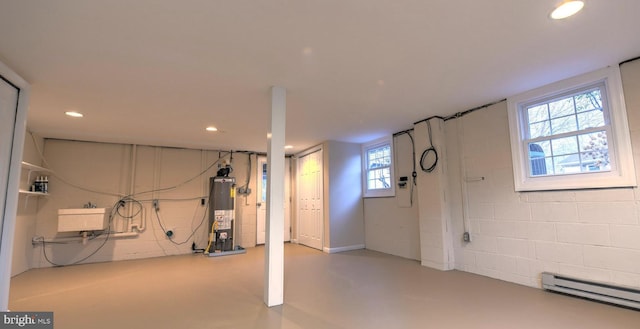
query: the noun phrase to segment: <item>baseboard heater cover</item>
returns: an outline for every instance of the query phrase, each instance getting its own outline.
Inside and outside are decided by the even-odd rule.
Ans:
[[[600,301],[615,304],[640,310],[640,290],[629,287],[620,286],[590,281],[544,272],[542,275],[542,282],[543,288],[549,290],[577,296]]]

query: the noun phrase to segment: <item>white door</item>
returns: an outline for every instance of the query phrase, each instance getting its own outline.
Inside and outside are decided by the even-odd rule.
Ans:
[[[4,218],[8,184],[9,172],[9,168],[11,157],[14,133],[15,122],[18,102],[18,89],[10,84],[0,77],[0,237],[4,227]]]
[[[298,198],[298,222],[299,243],[317,249],[322,250],[323,246],[323,173],[322,150],[319,149],[313,152],[303,155],[298,160],[298,180],[297,178],[298,186],[297,192]]]
[[[8,307],[14,238],[16,223],[20,174],[20,165],[24,143],[29,90],[30,85],[0,61],[0,311],[6,311]]]
[[[267,183],[267,161],[265,156],[258,157],[257,174],[256,178],[257,184],[256,202],[257,208],[257,229],[256,244],[265,244],[266,224],[266,205]],[[284,231],[284,241],[290,241],[290,173],[290,166],[288,158],[285,162],[285,181],[284,212],[285,216]]]

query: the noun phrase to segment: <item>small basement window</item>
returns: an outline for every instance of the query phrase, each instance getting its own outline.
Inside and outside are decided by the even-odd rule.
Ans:
[[[363,188],[365,197],[389,197],[395,195],[394,180],[393,156],[392,137],[386,137],[369,143],[364,144],[362,149],[363,163],[363,180],[364,184]]]
[[[508,111],[512,145],[512,155],[516,191],[594,188],[636,186],[636,180],[619,69],[615,67],[601,70],[539,88],[508,99]]]

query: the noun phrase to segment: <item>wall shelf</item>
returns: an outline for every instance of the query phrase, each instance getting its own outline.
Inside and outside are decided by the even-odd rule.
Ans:
[[[19,192],[21,194],[23,194],[29,196],[47,196],[50,194],[41,192],[36,192],[25,190],[20,189]]]
[[[28,170],[28,172],[27,181],[30,182],[31,180],[31,175],[33,172],[44,173],[48,173],[52,172],[51,170],[43,167],[39,166],[23,161],[22,160],[22,165],[21,163],[22,168]]]
[[[51,173],[52,170],[36,165],[23,161],[22,161],[21,165],[22,169],[28,171],[26,183],[30,184],[31,180],[32,173]],[[43,196],[45,197],[49,195],[48,193],[31,191],[27,189],[19,189],[19,194],[26,196],[24,207],[27,208],[28,200],[31,197],[39,197]]]
[[[26,169],[32,172],[52,172],[49,169],[39,166],[23,161],[22,162],[22,168]]]

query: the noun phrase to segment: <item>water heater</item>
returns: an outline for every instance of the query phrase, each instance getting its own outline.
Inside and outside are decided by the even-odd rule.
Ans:
[[[233,251],[234,247],[234,219],[235,213],[234,209],[235,199],[235,178],[223,176],[210,177],[209,212],[209,222],[211,245],[210,243],[209,253]]]

